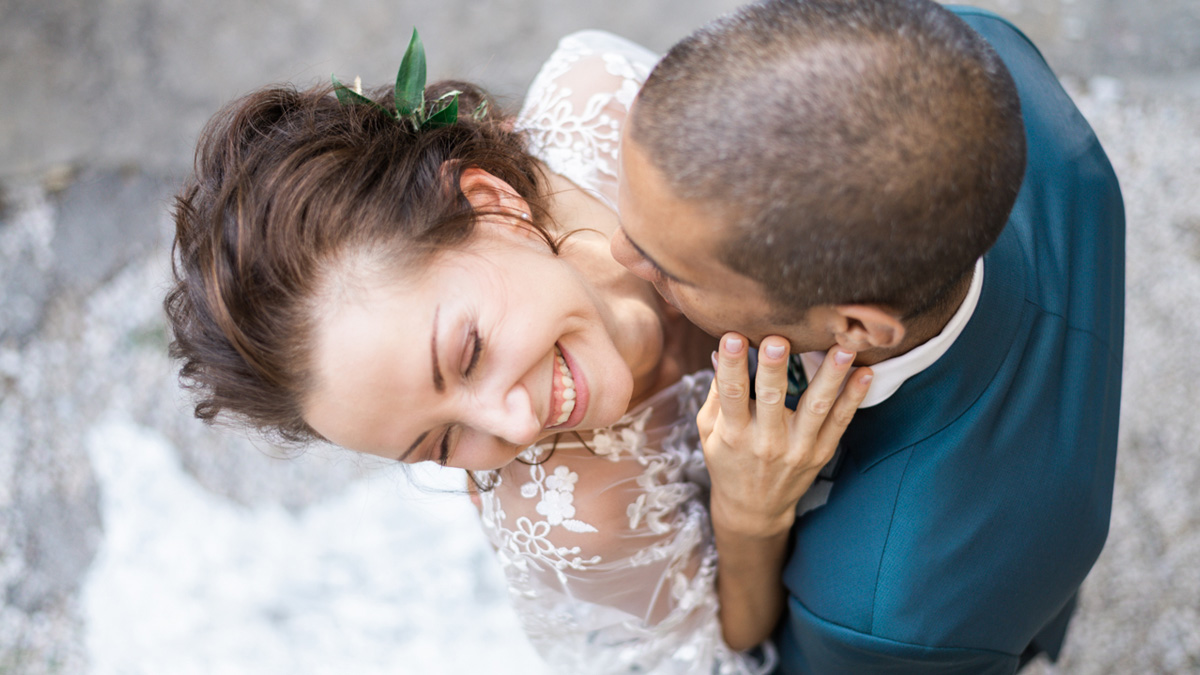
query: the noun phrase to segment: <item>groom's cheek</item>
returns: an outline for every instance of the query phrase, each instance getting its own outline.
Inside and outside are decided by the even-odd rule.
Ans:
[[[669,281],[661,279],[653,281],[654,288],[665,301],[669,305],[676,310],[682,311],[679,301],[672,289]]]
[[[713,312],[703,301],[702,296],[688,290],[670,288],[664,289],[660,287],[659,291],[673,308],[702,330],[714,337],[718,337],[731,330],[736,330],[736,326],[729,326],[719,320],[719,316]]]

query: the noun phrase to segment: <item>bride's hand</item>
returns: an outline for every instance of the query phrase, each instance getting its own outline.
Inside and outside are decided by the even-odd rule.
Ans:
[[[788,341],[774,335],[763,340],[759,347],[757,371],[754,388],[755,398],[751,400],[747,358],[747,338],[733,332],[722,337],[716,367],[717,374],[697,421],[708,469],[712,480],[711,512],[715,528],[749,537],[772,537],[788,531],[794,522],[796,505],[823,467],[834,455],[839,441],[868,389],[872,374],[868,367],[852,368],[854,354],[832,348],[802,396],[795,413],[784,406],[787,384]]]

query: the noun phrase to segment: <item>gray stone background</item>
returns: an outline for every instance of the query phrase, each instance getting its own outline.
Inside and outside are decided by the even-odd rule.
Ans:
[[[85,432],[105,415],[120,414],[163,432],[176,445],[188,470],[206,487],[242,504],[281,503],[295,510],[339,490],[361,470],[352,463],[279,460],[281,452],[192,421],[164,355],[167,339],[159,307],[171,230],[166,213],[172,191],[189,169],[193,143],[200,126],[225,101],[268,82],[325,80],[332,71],[369,82],[388,82],[413,24],[420,26],[430,57],[431,75],[475,79],[515,102],[559,35],[583,27],[607,28],[660,50],[707,19],[740,3],[735,0],[508,0],[421,2],[284,0],[0,0],[0,427],[0,673],[87,673],[78,594],[103,532],[95,477],[82,447]],[[1111,533],[1104,553],[1089,579],[1060,664],[1034,664],[1034,673],[1200,673],[1200,417],[1193,385],[1200,375],[1200,157],[1200,0],[987,0],[982,4],[1012,19],[1041,47],[1108,150],[1124,189],[1128,220],[1128,312],[1121,445]]]

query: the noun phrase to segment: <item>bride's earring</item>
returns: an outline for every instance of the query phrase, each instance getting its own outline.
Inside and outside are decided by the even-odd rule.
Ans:
[[[521,219],[525,221],[528,221],[530,217],[528,213],[521,213],[520,215]]]

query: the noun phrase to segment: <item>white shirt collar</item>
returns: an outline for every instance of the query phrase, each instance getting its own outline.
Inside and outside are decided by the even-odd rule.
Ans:
[[[877,405],[891,397],[905,381],[921,372],[933,364],[949,349],[965,327],[974,312],[982,291],[984,263],[981,257],[976,264],[968,293],[958,309],[940,333],[926,342],[905,353],[871,366],[875,376],[860,409]],[[826,352],[810,352],[801,354],[800,359],[807,377],[811,380],[824,358]]]

